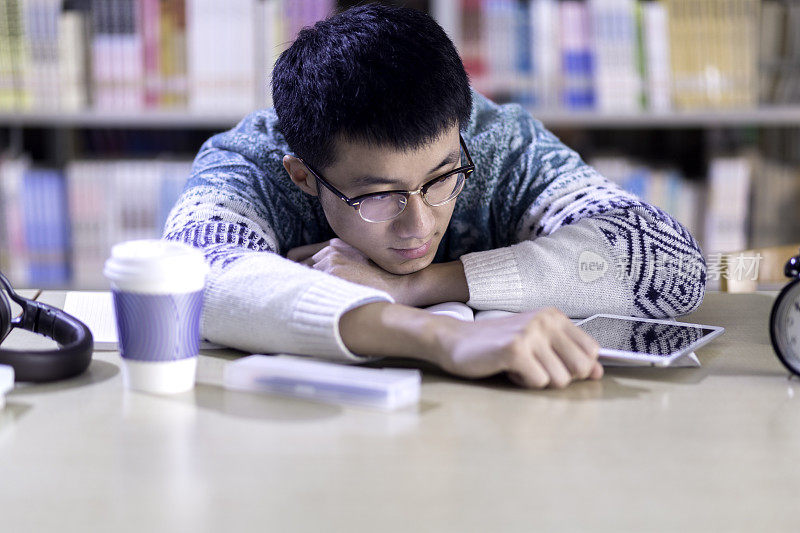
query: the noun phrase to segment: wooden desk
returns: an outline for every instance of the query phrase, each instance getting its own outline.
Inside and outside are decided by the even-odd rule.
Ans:
[[[116,353],[97,353],[87,374],[58,384],[20,386],[8,396],[8,406],[0,415],[0,531],[482,531],[796,531],[800,525],[800,381],[789,379],[769,346],[767,321],[772,295],[709,293],[702,307],[684,320],[727,327],[725,334],[697,352],[702,369],[609,369],[601,382],[580,382],[560,391],[523,392],[500,378],[468,382],[426,370],[419,409],[390,414],[224,390],[220,385],[223,365],[239,352],[208,352],[200,358],[197,387],[189,393],[162,397],[124,391]],[[37,336],[19,334],[8,343],[30,347],[40,342]],[[61,304],[64,293],[44,293],[40,300]]]

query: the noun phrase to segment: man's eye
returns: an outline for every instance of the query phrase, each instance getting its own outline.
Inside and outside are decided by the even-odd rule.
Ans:
[[[383,200],[387,199],[391,197],[391,193],[386,193],[384,194],[376,194],[369,197],[369,199],[377,201]]]

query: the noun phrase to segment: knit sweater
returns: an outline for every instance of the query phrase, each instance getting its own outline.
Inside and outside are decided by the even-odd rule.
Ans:
[[[555,306],[571,317],[584,317],[601,312],[644,317],[666,317],[689,313],[700,305],[705,291],[706,265],[698,245],[688,230],[665,212],[628,193],[598,173],[518,104],[498,105],[474,91],[470,121],[462,135],[477,166],[457,199],[450,222],[433,261],[462,261],[469,291],[469,307],[519,311]],[[185,242],[202,249],[211,268],[204,296],[200,334],[210,341],[250,352],[303,354],[344,361],[363,360],[348,350],[339,334],[338,321],[344,312],[366,303],[393,300],[387,293],[323,273],[284,258],[290,248],[335,238],[317,198],[306,194],[292,183],[282,164],[283,155],[292,153],[280,130],[275,111],[271,108],[254,111],[230,130],[207,139],[194,160],[192,172],[165,225],[163,238]]]

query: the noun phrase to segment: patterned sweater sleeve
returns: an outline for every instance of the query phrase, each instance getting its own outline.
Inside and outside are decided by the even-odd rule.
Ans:
[[[317,356],[344,361],[360,361],[364,359],[350,352],[339,335],[338,322],[341,315],[351,308],[374,301],[392,301],[391,297],[384,292],[345,281],[293,262],[281,256],[289,247],[297,245],[298,233],[312,225],[287,206],[296,206],[296,212],[305,209],[302,196],[290,197],[291,187],[277,185],[279,179],[289,180],[279,162],[285,151],[277,147],[267,124],[269,117],[257,112],[249,116],[231,131],[214,136],[204,144],[195,159],[191,174],[181,195],[169,214],[162,238],[184,242],[202,249],[211,268],[207,281],[201,319],[201,335],[210,341],[253,353],[290,353]]]
[[[570,317],[585,317],[600,312],[645,317],[669,317],[691,312],[701,304],[705,289],[706,265],[699,246],[689,231],[668,214],[622,189],[602,176],[519,106],[502,106],[513,110],[514,121],[505,120],[504,127],[513,138],[506,142],[498,167],[507,169],[494,193],[502,198],[500,211],[510,234],[504,237],[511,246],[461,255],[470,292],[469,305],[477,309],[529,310],[549,306],[557,307]]]

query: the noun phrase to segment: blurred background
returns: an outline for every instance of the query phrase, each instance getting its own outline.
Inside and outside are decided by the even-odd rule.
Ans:
[[[792,0],[429,0],[382,3],[405,5],[431,13],[455,41],[475,88],[498,102],[519,102],[607,177],[674,215],[698,238],[712,269],[719,253],[800,242],[800,3]],[[360,1],[321,0],[0,0],[0,267],[17,287],[87,289],[108,287],[100,272],[113,242],[160,236],[165,218],[187,178],[193,156],[206,138],[233,126],[250,110],[271,105],[268,84],[272,64],[301,28]]]

